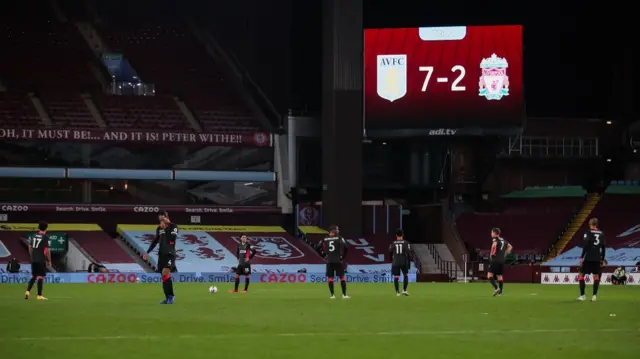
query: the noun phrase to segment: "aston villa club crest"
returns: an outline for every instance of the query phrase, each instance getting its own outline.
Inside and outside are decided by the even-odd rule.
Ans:
[[[483,59],[480,64],[481,74],[479,84],[479,95],[484,97],[489,100],[499,100],[509,95],[509,79],[507,75],[508,61],[504,58],[499,57],[494,53],[491,57]]]
[[[377,55],[377,94],[382,98],[392,102],[405,96],[407,92],[407,54],[402,55]]]

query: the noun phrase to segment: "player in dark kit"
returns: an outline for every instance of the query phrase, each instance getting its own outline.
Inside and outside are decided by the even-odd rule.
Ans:
[[[501,231],[498,227],[491,230],[492,242],[488,277],[494,289],[493,296],[499,296],[503,294],[504,280],[503,276],[504,272],[505,258],[512,251],[513,247],[505,240],[501,236]],[[496,281],[496,276],[497,278],[497,284]]]
[[[158,214],[160,222],[156,233],[156,237],[149,247],[143,257],[146,261],[150,252],[159,244],[157,269],[162,275],[162,283],[163,289],[166,299],[161,302],[161,304],[174,304],[175,298],[171,275],[172,272],[177,272],[176,261],[176,245],[179,228],[175,224],[170,221],[167,212],[162,211]]]
[[[238,265],[236,269],[235,281],[235,285],[234,290],[230,291],[232,293],[237,293],[238,291],[240,280],[240,276],[243,275],[245,276],[245,285],[243,293],[247,293],[250,282],[251,269],[251,265],[250,261],[256,254],[256,250],[251,247],[250,243],[248,243],[248,238],[246,234],[242,234],[240,238],[240,242],[237,247],[236,256],[239,261]]]
[[[396,239],[389,247],[389,252],[391,253],[392,261],[392,274],[394,278],[394,285],[397,296],[409,296],[408,291],[407,292],[409,281],[408,276],[410,268],[410,262],[413,257],[412,254],[412,250],[409,242],[404,239],[404,233],[400,228],[396,232]],[[400,293],[399,286],[399,280],[401,273],[404,277],[403,286],[403,291]]]
[[[585,301],[585,291],[586,287],[585,278],[586,274],[593,274],[593,292],[592,301],[596,301],[600,282],[600,275],[605,262],[605,255],[606,253],[604,233],[598,229],[599,222],[597,218],[592,218],[589,222],[589,228],[584,235],[584,245],[580,259],[580,270],[578,278],[579,280],[580,296],[576,299],[580,301]]]
[[[37,281],[37,292],[38,290],[37,300],[48,300],[42,295],[43,289],[44,279],[46,275],[47,265],[51,267],[51,257],[48,243],[49,239],[47,234],[48,224],[44,222],[41,222],[38,227],[38,232],[29,240],[29,249],[32,265],[32,277],[29,282],[27,290],[25,293],[25,299],[29,299],[31,291],[35,282]]]
[[[326,273],[329,289],[331,294],[330,298],[335,300],[334,287],[335,276],[339,277],[343,296],[343,299],[351,299],[347,294],[347,289],[344,265],[343,264],[343,260],[346,256],[348,251],[348,247],[344,238],[339,235],[339,227],[334,225],[330,227],[329,235],[322,240],[321,245],[326,257],[327,262],[326,267]]]

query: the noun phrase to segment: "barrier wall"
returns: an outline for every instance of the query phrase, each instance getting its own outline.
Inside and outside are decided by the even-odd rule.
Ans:
[[[46,283],[63,283],[110,284],[147,283],[161,283],[161,274],[143,272],[145,273],[51,273],[46,276]],[[262,283],[326,283],[327,277],[320,273],[255,273],[251,275],[251,282]],[[173,281],[179,283],[231,283],[235,281],[235,275],[231,273],[178,273],[172,274]],[[346,274],[347,282],[362,283],[393,283],[393,277],[389,274],[358,274]],[[0,278],[0,284],[26,284],[31,279],[31,275],[25,273],[9,274],[1,273]],[[409,274],[409,282],[416,282],[416,274]]]
[[[577,285],[579,284],[578,277],[578,273],[556,273],[546,272],[541,274],[540,283],[545,284],[553,284],[560,285],[564,284],[568,285],[570,284]],[[640,285],[640,273],[635,272],[633,273],[627,273],[627,285]],[[611,277],[614,273],[603,273],[601,276],[601,285],[612,285]],[[588,284],[593,282],[591,275],[585,275],[585,282]]]

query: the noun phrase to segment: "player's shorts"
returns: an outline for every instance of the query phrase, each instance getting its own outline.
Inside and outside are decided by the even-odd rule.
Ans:
[[[344,277],[345,273],[344,266],[342,263],[327,263],[326,266],[326,274],[327,278],[332,278],[337,277],[341,278]]]
[[[498,276],[504,274],[504,263],[490,263],[488,272]]]
[[[251,273],[251,265],[249,264],[239,264],[236,269],[236,272],[234,272],[238,275],[250,275]]]
[[[42,277],[46,276],[47,269],[45,263],[39,262],[35,262],[31,264],[31,266],[32,276],[36,276],[36,277],[40,276]]]
[[[600,275],[602,271],[601,263],[600,262],[588,261],[584,261],[580,269],[581,274],[594,274]]]
[[[158,257],[158,263],[157,270],[160,274],[161,273],[163,269],[168,268],[173,273],[177,272],[177,267],[175,261],[175,259],[171,256],[167,256],[163,255]]]
[[[404,264],[402,265],[392,265],[392,267],[391,271],[393,276],[408,275],[409,271],[409,265]]]

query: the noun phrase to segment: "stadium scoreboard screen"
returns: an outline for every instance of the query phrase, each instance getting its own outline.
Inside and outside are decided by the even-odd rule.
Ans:
[[[429,129],[436,134],[464,134],[464,128],[508,128],[521,127],[524,117],[522,27],[518,25],[506,26],[474,26],[364,29],[364,88],[365,126],[368,130]]]

